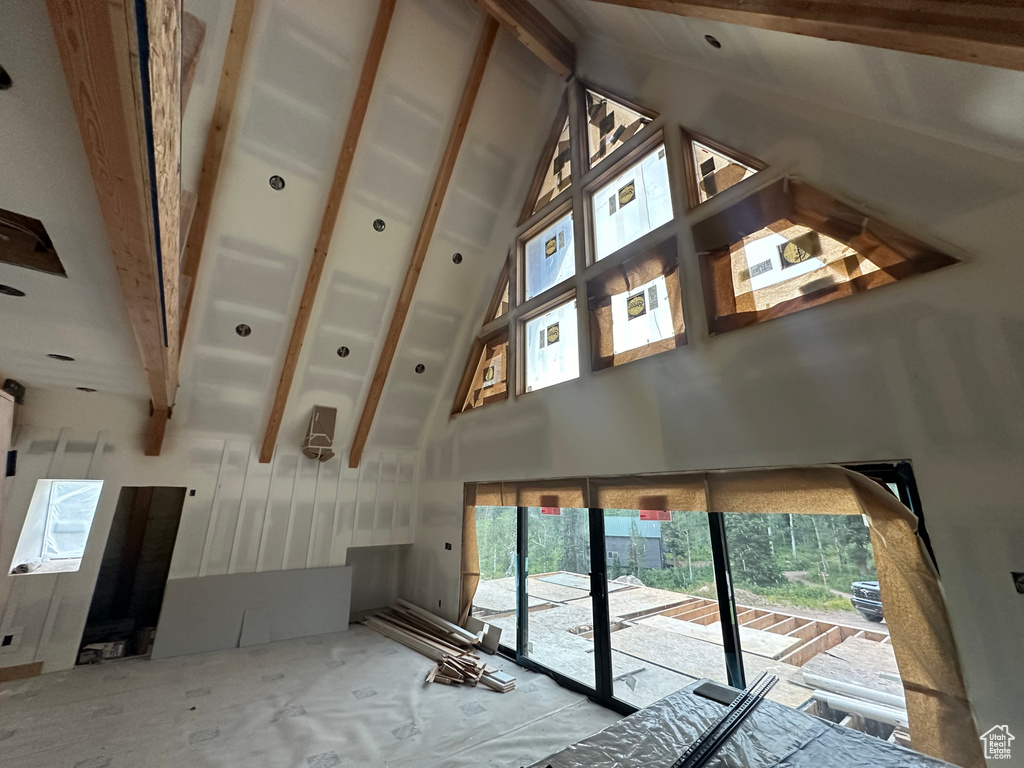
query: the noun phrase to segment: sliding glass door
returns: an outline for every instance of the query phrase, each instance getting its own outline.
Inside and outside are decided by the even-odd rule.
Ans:
[[[905,705],[880,594],[869,530],[860,516],[819,514],[806,503],[793,513],[775,513],[525,507],[476,507],[481,580],[472,613],[501,628],[504,651],[528,667],[551,674],[561,683],[619,711],[629,713],[705,678],[740,688],[764,670],[780,676],[770,698],[899,742],[907,736]],[[929,546],[908,464],[857,468],[899,496],[919,517],[921,539]],[[868,704],[848,700],[851,679]]]

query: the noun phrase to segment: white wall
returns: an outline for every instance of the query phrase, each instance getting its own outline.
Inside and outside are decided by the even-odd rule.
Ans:
[[[811,183],[864,204],[875,214],[960,256],[965,263],[716,338],[707,337],[698,264],[687,225],[678,228],[689,346],[449,419],[444,401],[435,416],[422,459],[422,518],[410,556],[404,591],[410,599],[453,615],[457,601],[463,481],[899,459],[912,459],[979,728],[1006,723],[1012,732],[1024,733],[1024,671],[1019,660],[1024,624],[1024,596],[1015,593],[1010,571],[1024,569],[1024,237],[1024,164],[916,132],[622,51],[583,47],[582,75],[662,113],[677,167],[680,123],[802,176]],[[685,211],[683,180],[674,176],[676,211]],[[448,385],[453,392],[463,363],[453,364]]]
[[[257,463],[258,445],[246,441],[211,438],[169,428],[161,457],[142,456],[145,413],[135,402],[119,398],[60,391],[32,391],[23,409],[16,412],[17,476],[8,480],[7,501],[0,524],[0,634],[16,634],[16,642],[0,650],[0,667],[42,661],[46,672],[71,666],[74,662],[111,522],[122,486],[185,486],[196,493],[186,497],[170,570],[169,579],[346,564],[348,549],[374,546],[376,552],[413,541],[415,518],[415,455],[367,453],[359,470],[348,470],[344,455],[323,463],[301,457],[296,446],[279,445],[273,464]],[[12,557],[38,478],[97,478],[105,482],[81,569],[75,573],[9,576]],[[364,582],[354,582],[353,601],[368,606],[381,597],[379,570],[388,571],[387,582],[395,580],[401,560],[389,554]],[[119,426],[119,431],[95,428],[97,424]]]

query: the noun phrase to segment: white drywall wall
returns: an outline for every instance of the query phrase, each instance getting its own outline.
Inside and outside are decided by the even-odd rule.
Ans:
[[[279,444],[273,464],[257,463],[258,444],[242,440],[228,440],[179,431],[172,418],[161,457],[144,457],[141,446],[145,419],[137,419],[132,431],[116,432],[100,428],[109,423],[131,426],[130,419],[114,417],[119,400],[124,414],[137,413],[133,401],[69,391],[29,391],[25,407],[16,412],[17,475],[8,479],[7,502],[0,525],[0,633],[18,634],[17,642],[0,650],[0,667],[42,661],[47,672],[73,665],[113,515],[122,486],[185,486],[196,494],[186,496],[169,575],[171,579],[344,565],[349,548],[377,545],[382,549],[413,541],[415,516],[415,455],[367,453],[360,470],[349,470],[343,455],[323,464],[300,456],[298,446]],[[97,478],[105,482],[81,568],[74,573],[9,575],[13,554],[38,479],[47,478]],[[353,584],[353,599],[372,602],[379,594],[380,567],[374,569],[372,582]],[[395,580],[400,559],[387,559],[387,582]],[[67,416],[71,424],[52,423]]]
[[[591,79],[662,113],[676,171],[672,183],[677,212],[686,210],[676,125],[682,124],[800,175],[816,185],[862,203],[877,216],[963,256],[965,263],[710,340],[707,335],[698,264],[687,225],[678,227],[688,346],[449,419],[446,401],[437,409],[425,448],[421,473],[421,518],[403,589],[408,598],[453,616],[458,599],[463,481],[900,459],[912,460],[979,728],[1006,723],[1012,732],[1024,732],[1024,671],[1018,661],[1024,632],[1024,596],[1015,593],[1010,570],[1024,570],[1024,407],[1024,166],[1006,158],[811,102],[771,93],[636,53],[583,46],[580,72]],[[934,94],[927,110],[938,120],[961,107]],[[449,374],[449,391],[454,392],[465,358],[459,357]]]

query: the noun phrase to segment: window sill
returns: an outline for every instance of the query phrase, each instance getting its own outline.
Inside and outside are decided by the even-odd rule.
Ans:
[[[82,562],[82,558],[74,558],[72,559],[63,559],[44,562],[34,569],[24,573],[17,573],[12,570],[11,575],[30,575],[74,572],[79,570]]]

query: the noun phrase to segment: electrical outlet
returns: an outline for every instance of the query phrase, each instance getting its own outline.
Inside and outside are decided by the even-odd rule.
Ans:
[[[189,496],[191,497],[195,497],[196,495],[196,490],[194,489],[190,489],[189,492]]]
[[[450,542],[446,542],[445,545],[445,550],[451,550],[452,548],[452,546]]]
[[[3,636],[0,640],[0,647],[5,646],[10,646],[13,641],[14,635],[8,634]]]

